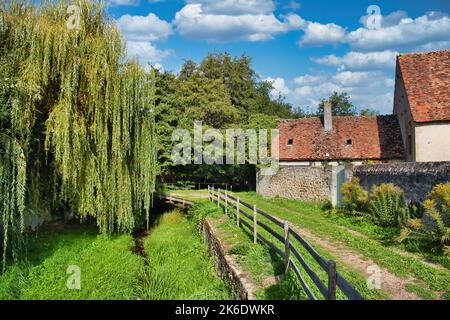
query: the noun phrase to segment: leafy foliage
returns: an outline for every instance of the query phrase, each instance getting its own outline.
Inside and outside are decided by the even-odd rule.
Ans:
[[[401,225],[403,223],[408,219],[408,213],[404,198],[403,191],[398,187],[389,183],[372,187],[368,209],[369,217],[377,224],[384,227]]]
[[[39,5],[14,0],[0,3],[0,73],[2,78],[0,82],[0,142],[1,156],[0,169],[1,219],[3,226],[4,258],[12,229],[18,235],[25,230],[23,225],[25,208],[30,208],[31,214],[36,215],[63,205],[70,208],[82,219],[95,218],[102,233],[110,234],[116,230],[130,232],[135,224],[135,215],[140,213],[143,207],[149,215],[157,170],[154,128],[154,119],[150,112],[154,104],[154,75],[146,73],[137,63],[123,60],[126,50],[117,27],[106,14],[103,5],[89,0],[82,0],[77,4],[81,9],[81,22],[79,31],[67,27],[67,8],[70,2],[65,0],[57,3],[46,1]]]
[[[332,111],[332,116],[354,116],[357,114],[356,109],[352,102],[350,101],[350,97],[347,93],[343,92],[341,93],[335,92],[327,99],[323,99],[319,105],[317,115],[323,116],[324,112],[324,105],[326,100],[331,101]]]
[[[348,213],[352,215],[358,215],[365,210],[368,200],[368,192],[361,187],[359,178],[353,177],[351,181],[344,183],[342,187],[342,202],[344,205],[344,210]]]
[[[446,255],[450,256],[450,183],[436,185],[429,194],[424,203],[424,207],[426,211],[423,219],[410,219],[397,239],[400,242],[406,239],[417,239],[428,242],[432,244],[439,249]]]

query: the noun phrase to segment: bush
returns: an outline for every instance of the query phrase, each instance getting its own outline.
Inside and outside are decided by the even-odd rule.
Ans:
[[[197,232],[201,233],[203,229],[202,228],[204,219],[209,216],[217,216],[220,212],[216,205],[211,202],[200,202],[196,203],[188,210],[186,214],[188,218],[193,224]]]
[[[370,219],[372,219],[375,224],[385,227],[400,226],[405,224],[409,219],[409,210],[405,203],[403,191],[398,187],[390,183],[388,184],[383,184],[373,187],[371,191],[368,212]]]
[[[361,215],[361,213],[365,211],[367,205],[368,197],[368,192],[361,187],[359,178],[355,177],[349,182],[345,182],[342,187],[341,192],[342,190],[342,202],[344,205],[344,211],[352,215]]]
[[[420,219],[410,219],[397,240],[402,241],[405,239],[420,239],[429,242],[446,255],[450,255],[450,183],[436,185],[428,195],[427,199],[424,202],[424,206],[426,213],[427,223],[425,223]]]

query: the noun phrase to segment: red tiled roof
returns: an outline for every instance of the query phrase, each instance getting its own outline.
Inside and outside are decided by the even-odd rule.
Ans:
[[[450,121],[450,49],[443,51],[424,53],[409,54],[399,55],[398,62],[405,86],[414,122]]]
[[[374,160],[403,159],[404,155],[403,143],[397,118],[394,114],[386,116],[333,117],[333,129],[327,133],[324,129],[322,119],[318,117],[306,118],[294,120],[281,120],[278,126],[280,133],[280,161],[336,160],[359,160],[370,159]],[[288,142],[292,139],[292,146],[288,146]]]

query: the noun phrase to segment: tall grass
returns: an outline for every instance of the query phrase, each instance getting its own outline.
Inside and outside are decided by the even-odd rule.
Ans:
[[[81,226],[64,231],[56,232],[45,231],[29,240],[29,261],[11,266],[0,276],[0,299],[25,299],[29,300],[50,299],[137,299],[135,290],[144,268],[144,261],[130,251],[133,241],[132,236],[124,235],[109,238],[96,234],[96,228]],[[81,272],[81,290],[72,290],[67,288],[66,283],[70,275],[66,272],[69,265],[75,265],[79,267]]]
[[[179,299],[198,300],[228,299],[232,298],[224,282],[219,279],[215,272],[213,262],[199,236],[195,234],[193,224],[181,215],[180,211],[173,211],[162,216],[157,226],[145,241],[144,245],[149,264],[143,275],[139,292],[141,299],[162,300],[175,300]]]

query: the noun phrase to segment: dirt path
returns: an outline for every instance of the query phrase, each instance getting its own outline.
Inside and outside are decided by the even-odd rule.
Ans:
[[[301,228],[297,226],[293,226],[293,229],[306,239],[309,242],[319,246],[340,259],[343,263],[365,275],[368,275],[367,271],[369,266],[371,266],[375,264],[373,260],[367,259],[357,252],[347,247],[343,244],[335,241],[332,243],[328,241],[317,237],[308,230]],[[421,298],[414,293],[410,292],[405,289],[406,284],[414,283],[415,279],[411,277],[407,279],[400,278],[393,274],[387,268],[380,268],[381,274],[381,290],[389,294],[392,300],[418,300]]]
[[[342,242],[334,239],[323,239],[315,235],[307,229],[302,228],[294,224],[293,229],[303,236],[308,241],[321,247],[340,259],[347,266],[356,270],[364,275],[369,276],[367,272],[367,268],[372,265],[376,264],[373,260],[365,258],[362,254],[357,251],[350,248]],[[381,272],[381,290],[390,295],[391,299],[396,300],[419,300],[420,298],[417,294],[406,290],[406,285],[415,283],[415,277],[402,278],[395,275],[386,268],[379,268]],[[394,252],[404,256],[412,256],[424,263],[438,269],[445,269],[444,267],[425,261],[425,258],[394,248]],[[356,231],[343,226],[335,226],[355,235],[370,239],[369,237]],[[269,205],[275,208],[295,214],[299,214],[299,212],[272,204]],[[439,297],[441,293],[435,292]],[[377,241],[372,239],[370,240]]]

